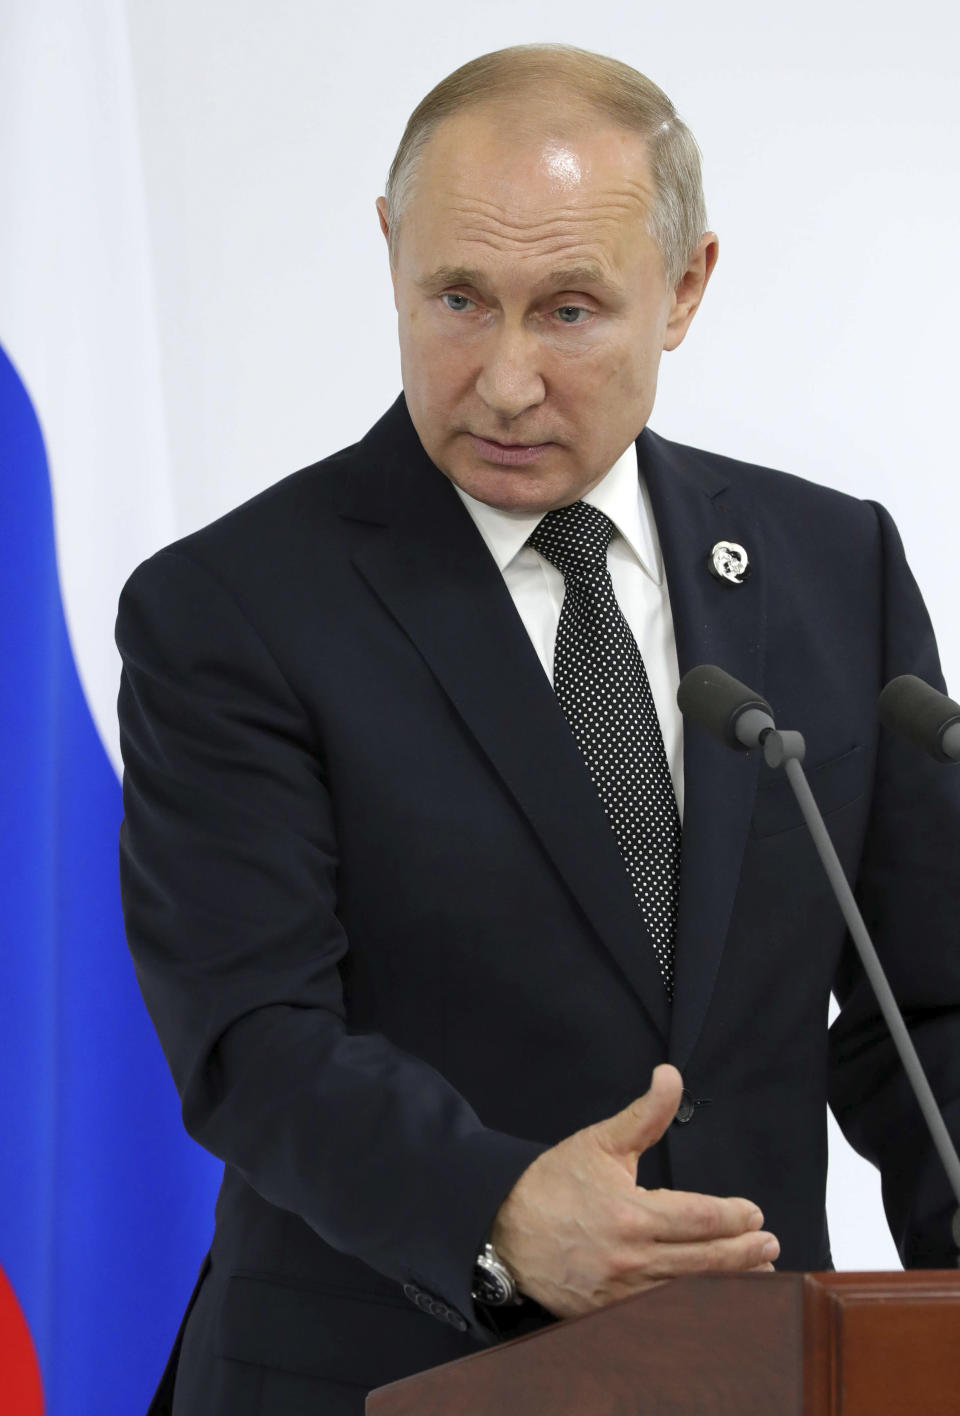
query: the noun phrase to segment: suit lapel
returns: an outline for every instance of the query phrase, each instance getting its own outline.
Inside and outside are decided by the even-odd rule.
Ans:
[[[661,545],[675,631],[680,674],[701,663],[714,663],[762,692],[765,613],[763,549],[757,524],[710,459],[679,449],[645,430],[637,441],[639,462],[647,482]],[[676,946],[676,982],[670,1033],[670,1060],[683,1069],[699,1036],[717,975],[738,882],[759,769],[759,755],[736,752],[714,741],[695,725],[684,724],[684,813],[680,896]],[[708,553],[718,540],[737,541],[747,549],[753,574],[741,587],[716,580],[707,569]]]
[[[615,840],[573,738],[496,565],[449,482],[426,457],[401,399],[368,435],[344,516],[367,524],[353,551],[355,566],[417,648],[525,816],[587,920],[615,960],[666,1044],[670,1011],[651,942],[643,926]]]

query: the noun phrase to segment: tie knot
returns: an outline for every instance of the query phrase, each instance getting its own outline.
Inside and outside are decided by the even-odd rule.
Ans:
[[[553,564],[565,577],[591,574],[606,569],[607,548],[615,530],[612,521],[599,509],[581,500],[549,512],[544,516],[528,539],[528,544]]]

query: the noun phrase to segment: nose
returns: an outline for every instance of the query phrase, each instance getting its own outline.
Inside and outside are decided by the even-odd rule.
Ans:
[[[487,351],[476,384],[476,391],[485,404],[503,421],[509,421],[542,402],[546,393],[544,382],[539,370],[537,340],[524,331],[501,330]]]

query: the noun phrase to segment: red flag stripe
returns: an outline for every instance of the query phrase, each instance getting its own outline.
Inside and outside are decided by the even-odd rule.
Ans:
[[[39,1366],[31,1335],[16,1296],[2,1269],[0,1269],[0,1410],[7,1416],[43,1416],[44,1404]]]

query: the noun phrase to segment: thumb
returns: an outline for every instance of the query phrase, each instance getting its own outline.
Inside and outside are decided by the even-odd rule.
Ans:
[[[594,1126],[597,1141],[609,1152],[618,1155],[638,1155],[658,1142],[674,1118],[680,1103],[683,1086],[682,1077],[676,1068],[668,1064],[662,1064],[654,1069],[649,1090],[618,1113]]]

